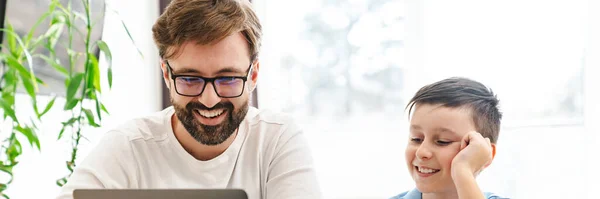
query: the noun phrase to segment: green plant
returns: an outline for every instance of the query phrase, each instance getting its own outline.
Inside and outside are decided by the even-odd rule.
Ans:
[[[31,52],[40,45],[43,40],[47,38],[47,35],[42,35],[38,37],[33,37],[36,28],[47,15],[44,15],[29,31],[27,35],[22,37],[16,33],[10,23],[5,23],[6,29],[0,29],[6,36],[8,46],[2,44],[2,48],[7,50],[0,53],[0,63],[2,66],[0,81],[0,90],[1,94],[0,103],[0,110],[2,110],[2,116],[1,121],[9,127],[8,135],[1,134],[7,138],[2,141],[0,148],[0,171],[8,175],[9,179],[5,182],[0,182],[0,197],[9,198],[4,192],[12,182],[14,177],[13,172],[14,167],[18,165],[18,158],[22,153],[22,147],[21,142],[25,139],[30,145],[40,151],[41,149],[38,133],[38,129],[36,124],[52,107],[56,98],[48,102],[42,112],[39,111],[37,99],[38,84],[45,84],[42,80],[36,77],[33,68],[33,56]],[[31,100],[31,104],[36,116],[27,122],[17,116],[17,112],[16,95],[19,88],[24,88]],[[26,62],[29,69],[24,66]]]
[[[75,168],[77,155],[81,139],[86,137],[81,133],[88,127],[95,128],[100,127],[103,112],[108,115],[109,113],[105,106],[101,101],[102,85],[101,87],[101,78],[102,74],[98,63],[99,58],[94,53],[96,48],[100,49],[104,54],[108,67],[106,75],[110,89],[112,86],[112,55],[110,49],[106,43],[102,40],[94,41],[90,38],[94,27],[90,5],[90,0],[81,0],[84,9],[84,13],[80,13],[72,9],[71,1],[68,2],[66,6],[57,0],[52,0],[49,13],[52,18],[49,30],[59,30],[42,46],[50,52],[50,57],[42,57],[47,63],[66,76],[65,84],[66,88],[66,100],[63,110],[71,113],[71,117],[62,123],[62,128],[59,133],[58,139],[62,139],[65,132],[70,132],[70,136],[72,147],[70,159],[65,164],[70,173],[57,181],[57,185],[62,186],[65,184]],[[66,64],[60,63],[56,56],[55,47],[57,45],[55,38],[57,38],[64,29],[69,41],[64,45],[69,57],[69,63]],[[77,52],[73,42],[74,37],[83,37],[85,52]],[[80,72],[75,71],[79,59],[82,59],[84,66],[84,71]],[[78,19],[85,24],[84,31],[80,31],[77,27]],[[121,22],[131,41],[135,43],[123,21]]]
[[[5,22],[7,29],[1,29],[6,35],[7,46],[1,45],[7,52],[0,52],[0,63],[2,67],[0,71],[0,88],[1,92],[0,105],[0,110],[3,116],[0,121],[5,122],[10,130],[7,139],[3,141],[0,150],[0,171],[10,176],[7,182],[0,182],[0,195],[6,198],[10,198],[4,193],[13,179],[13,169],[18,163],[18,158],[22,153],[22,142],[26,140],[33,147],[40,151],[41,149],[36,122],[44,122],[40,119],[53,107],[56,97],[49,101],[44,107],[43,111],[39,111],[37,99],[38,84],[44,85],[43,81],[35,76],[32,59],[41,59],[65,77],[66,101],[62,109],[71,113],[71,117],[62,123],[62,128],[57,139],[63,138],[63,134],[70,134],[72,146],[71,158],[66,162],[66,166],[70,173],[56,182],[60,186],[64,185],[73,171],[80,142],[84,137],[82,133],[87,127],[100,127],[102,112],[109,114],[101,100],[101,74],[97,56],[93,53],[97,48],[102,51],[108,64],[107,78],[109,87],[112,87],[112,57],[109,46],[103,41],[91,41],[91,35],[94,25],[92,21],[90,6],[90,0],[81,0],[84,8],[84,14],[73,10],[71,0],[65,6],[58,0],[52,0],[47,10],[30,29],[27,35],[22,36],[16,33],[8,21]],[[29,118],[30,122],[25,124],[17,115],[15,98],[17,91],[21,88],[25,90],[32,102],[35,117]],[[68,63],[61,63],[56,51],[57,44],[63,46],[69,57]],[[72,39],[77,37],[82,37],[84,41],[84,52],[77,52]],[[40,24],[49,22],[49,27],[46,32],[39,36],[34,37],[37,28]],[[123,21],[121,20],[122,25],[133,44],[135,43]],[[84,32],[78,29],[77,21],[85,23]],[[76,71],[77,63],[83,63],[84,71]],[[41,48],[49,51],[49,55],[38,52]],[[67,37],[67,43],[59,43],[61,37]],[[144,58],[139,49],[140,57]]]

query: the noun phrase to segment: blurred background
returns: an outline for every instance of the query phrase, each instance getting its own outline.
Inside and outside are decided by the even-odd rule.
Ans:
[[[600,2],[592,0],[453,0],[252,0],[264,28],[259,85],[253,101],[255,107],[291,113],[303,127],[311,145],[323,191],[327,199],[355,199],[388,198],[413,188],[414,184],[406,169],[404,153],[408,135],[407,116],[403,106],[421,86],[452,76],[463,76],[482,82],[493,89],[499,97],[501,110],[504,114],[496,158],[493,163],[478,179],[482,189],[513,198],[597,198],[595,191],[599,187],[600,141]],[[169,104],[159,67],[158,54],[151,37],[151,26],[169,0],[106,0],[106,15],[101,21],[100,37],[111,47],[113,60],[113,89],[104,92],[103,101],[112,114],[103,118],[102,128],[87,130],[79,155],[81,160],[107,130],[130,119],[161,110]],[[53,198],[59,190],[54,181],[67,173],[64,162],[69,154],[69,143],[55,140],[62,120],[68,116],[58,108],[50,111],[46,119],[41,128],[41,152],[24,147],[19,167],[15,169],[15,181],[8,190],[12,198]],[[33,23],[39,17],[34,5],[47,5],[49,0],[7,0],[6,19],[15,25]],[[46,102],[54,95],[64,95],[65,91],[48,87],[39,101]],[[135,46],[123,32],[121,20],[125,23],[144,57],[140,57]],[[56,102],[60,108],[65,102],[60,96]],[[30,106],[23,99],[22,111]],[[27,99],[26,93],[17,98]],[[105,68],[106,64],[101,60],[100,65]]]

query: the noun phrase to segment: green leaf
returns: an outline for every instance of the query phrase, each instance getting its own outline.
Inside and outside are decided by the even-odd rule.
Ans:
[[[32,99],[34,103],[35,101],[36,103],[36,91],[32,82],[31,79],[30,79],[25,76],[26,77],[22,77],[22,82],[27,92]]]
[[[93,87],[94,88],[100,92],[101,92],[100,75],[101,75],[97,58],[93,54],[89,53],[88,52],[88,56],[90,60],[90,66],[91,71],[87,71],[91,73],[89,73],[89,81],[92,83]]]
[[[100,103],[98,98],[96,98],[95,101],[96,113],[98,116],[98,121],[101,121],[102,119],[100,107]]]
[[[39,108],[38,108],[36,99],[32,99],[32,105],[37,118],[40,119],[40,115]]]
[[[112,76],[113,76],[112,68],[108,68],[107,74],[109,86],[109,88],[112,88],[112,78],[113,80]]]
[[[48,103],[43,111],[39,116],[40,117],[42,117],[44,115],[50,110],[54,103],[56,99],[56,97],[52,97],[54,98],[49,102]]]
[[[29,71],[14,57],[11,55],[6,55],[1,57],[0,58],[1,59],[5,59],[8,66],[12,68],[17,70],[22,76],[27,76],[29,75]]]
[[[97,44],[99,48],[104,54],[105,59],[108,65],[108,78],[109,88],[112,88],[112,55],[110,49],[107,44],[103,41],[98,39]]]
[[[87,22],[88,22],[85,15],[82,13],[74,11],[71,11],[72,15],[73,13],[75,17],[75,19],[79,19],[82,20],[87,26]]]
[[[3,91],[10,92],[14,92],[15,88],[15,86],[18,82],[18,76],[16,75],[16,71],[13,70],[9,68],[9,70],[5,70],[4,76],[5,80],[4,78],[5,81],[3,85]],[[0,62],[2,62],[1,60],[0,58]]]
[[[83,109],[83,110],[90,125],[95,127],[99,127],[101,126],[97,124],[94,119],[94,116],[91,110],[87,109]]]
[[[44,21],[45,21],[48,16],[50,16],[51,12],[50,14],[51,11],[49,11],[45,13],[39,18],[38,19],[34,25],[34,26],[31,27],[27,35],[26,40],[26,46],[29,46],[31,40],[35,31],[40,24]]]
[[[11,54],[16,58],[21,58],[22,53],[24,54],[30,69],[30,78],[35,81],[35,76],[33,72],[33,62],[31,56],[22,40],[21,40],[19,36],[14,30],[11,24],[7,22],[7,29],[0,29],[0,31],[3,31],[8,34],[6,34],[7,39],[9,44],[9,49],[12,53]],[[34,81],[34,86],[37,91],[37,85]],[[17,44],[18,42],[19,46],[17,48]]]
[[[67,122],[63,122],[62,124],[68,126],[70,126],[71,125],[79,119],[81,118],[79,117],[73,117],[75,118],[70,118]]]
[[[46,48],[49,50],[53,50],[55,47],[61,35],[64,31],[63,31],[65,26],[70,27],[70,22],[68,18],[67,14],[61,11],[56,11],[54,12],[53,13],[54,17],[53,17],[49,27],[45,34],[40,37],[41,38],[45,39],[47,43]]]
[[[71,110],[78,104],[80,100],[78,98],[74,98],[72,99],[65,104],[64,110]]]
[[[76,118],[71,118],[66,122],[62,122],[63,126],[61,129],[60,134],[59,132],[58,139],[60,139],[61,138],[63,134],[66,129],[67,126],[72,126],[73,123],[77,121],[79,117],[74,117]]]
[[[4,110],[4,114],[8,115],[14,121],[18,123],[17,117],[16,116],[14,110],[11,105],[13,104],[9,104],[3,99],[1,100],[0,101],[0,108],[1,106]]]
[[[144,57],[141,51],[137,46],[126,25],[124,21],[122,19],[121,22],[124,28],[125,29],[128,36],[132,43],[136,48],[142,59],[144,59]]]
[[[41,83],[39,84],[45,85],[44,81],[38,77],[35,78],[37,83]]]
[[[57,179],[56,184],[60,187],[64,186],[67,182],[67,179],[66,178],[62,178],[58,180]]]
[[[67,102],[71,102],[74,98],[76,93],[79,89],[79,87],[81,84],[82,80],[84,76],[84,73],[80,73],[76,75],[69,81],[69,84],[67,88],[67,92],[66,99]],[[70,110],[69,108],[68,110]]]
[[[48,29],[43,36],[43,37],[48,38],[56,38],[60,37],[60,33],[61,34],[63,29],[65,25],[64,23],[53,23]]]
[[[127,34],[129,38],[132,43],[136,48],[138,52],[139,53],[141,58],[144,59],[144,57],[142,53],[138,47],[137,46],[133,38],[130,33],[130,32],[125,23],[124,20],[122,20],[119,14],[116,10],[112,9],[111,7],[107,5],[107,8],[113,12],[119,19],[121,19],[121,23]]]
[[[4,163],[0,164],[0,171],[1,171],[9,175],[10,175],[11,179],[13,175],[12,172],[13,167],[9,165],[4,165]]]
[[[57,71],[66,76],[68,76],[68,71],[62,66],[58,64],[55,60],[51,59],[48,57],[44,55],[40,55],[39,57],[43,59],[49,64]]]
[[[32,147],[35,146],[39,150],[41,150],[39,138],[38,137],[32,128],[28,127],[25,127],[17,126],[16,130],[20,132],[24,135],[25,135],[27,139]]]
[[[5,34],[5,36],[9,46],[9,50],[15,50],[12,52],[20,50],[17,47],[17,35],[14,31],[14,29],[12,25],[8,22],[6,22],[6,25],[7,31],[4,31],[8,33],[9,34]]]
[[[49,6],[49,11],[53,12],[56,8],[58,1],[56,1],[52,0]]]
[[[60,139],[62,136],[65,130],[65,127],[67,126],[63,125],[63,127],[62,127],[60,132],[59,133],[57,140],[61,140]]]
[[[103,111],[107,114],[110,114],[108,110],[106,108],[103,103],[100,104],[102,111]]]

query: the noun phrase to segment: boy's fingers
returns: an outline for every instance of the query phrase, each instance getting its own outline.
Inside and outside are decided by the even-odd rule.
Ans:
[[[470,137],[470,133],[468,134],[466,134],[461,141],[461,145],[460,148],[461,150],[465,148],[469,143],[471,138]]]

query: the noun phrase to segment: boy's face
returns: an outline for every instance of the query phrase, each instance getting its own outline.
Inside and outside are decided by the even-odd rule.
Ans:
[[[465,108],[450,108],[439,105],[425,104],[417,104],[410,121],[410,132],[409,141],[405,153],[406,160],[409,172],[416,184],[417,189],[423,193],[444,192],[455,192],[455,186],[451,177],[451,164],[453,159],[460,150],[460,141],[467,133],[476,130],[469,110]]]

